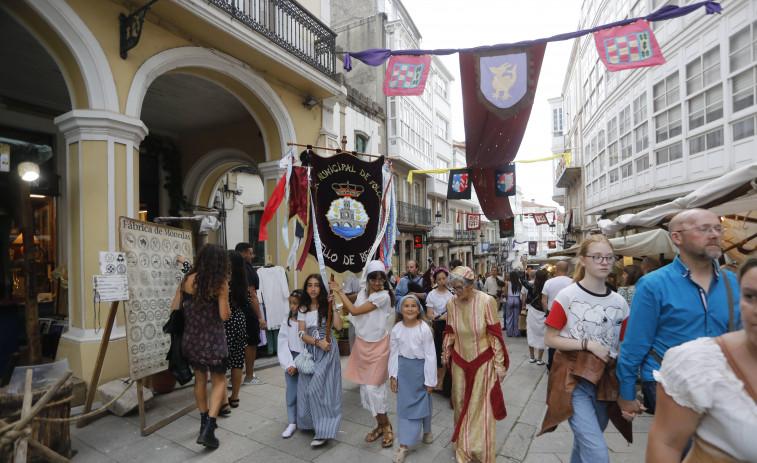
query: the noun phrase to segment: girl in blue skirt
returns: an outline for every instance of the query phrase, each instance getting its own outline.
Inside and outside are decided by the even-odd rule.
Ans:
[[[298,336],[299,325],[297,317],[301,307],[303,307],[304,291],[296,289],[289,295],[289,307],[290,311],[281,325],[278,337],[277,349],[280,366],[285,370],[287,417],[289,424],[282,434],[283,439],[289,437],[296,431],[297,407],[297,397],[298,373],[294,360],[302,350],[302,343]]]
[[[412,295],[407,295],[399,300],[396,311],[401,312],[402,319],[401,323],[396,323],[391,333],[390,346],[389,372],[392,392],[398,394],[397,406],[398,410],[398,439],[401,446],[393,458],[393,463],[403,463],[408,453],[408,447],[417,443],[423,430],[423,443],[432,443],[434,438],[431,429],[432,404],[430,395],[437,383],[436,358],[433,335],[418,298]]]

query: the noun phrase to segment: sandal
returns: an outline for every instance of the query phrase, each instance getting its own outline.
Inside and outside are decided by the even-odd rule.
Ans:
[[[394,439],[392,427],[390,423],[387,423],[383,430],[383,434],[382,447],[386,448],[393,447]]]
[[[233,399],[230,397],[229,396],[228,402],[230,407],[233,408],[238,408],[239,406],[240,399]]]
[[[229,403],[229,402],[222,404],[221,407],[219,411],[219,415],[230,415],[231,413],[231,407]]]
[[[423,434],[422,441],[422,442],[426,444],[430,444],[434,442],[435,437],[432,431],[428,431],[430,432]]]
[[[367,442],[372,442],[376,440],[382,435],[383,435],[383,427],[379,426],[374,429],[368,434],[366,435],[365,440]]]
[[[400,447],[400,448],[395,454],[392,459],[393,463],[403,463],[408,453],[409,449],[407,448]]]

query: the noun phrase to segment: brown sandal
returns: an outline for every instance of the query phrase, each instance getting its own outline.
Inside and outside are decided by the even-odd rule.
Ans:
[[[382,435],[384,431],[382,426],[379,426],[374,429],[368,434],[366,435],[365,440],[367,442],[372,442],[376,440]]]
[[[394,439],[392,427],[390,423],[387,423],[383,430],[383,434],[382,447],[386,448],[393,447]]]

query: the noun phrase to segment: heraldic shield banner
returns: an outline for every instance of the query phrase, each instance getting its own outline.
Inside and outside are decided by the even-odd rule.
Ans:
[[[371,162],[363,161],[348,153],[340,153],[327,158],[314,155],[311,159],[312,205],[315,213],[317,229],[321,240],[325,265],[337,272],[361,272],[369,258],[368,254],[377,236],[382,195],[382,169],[384,162],[383,156]],[[309,253],[316,256],[315,244],[311,244]]]

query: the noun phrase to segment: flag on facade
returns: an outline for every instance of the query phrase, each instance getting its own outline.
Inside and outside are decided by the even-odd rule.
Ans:
[[[480,215],[478,214],[467,214],[466,217],[466,229],[469,230],[479,230],[480,228]]]
[[[545,225],[549,223],[545,213],[534,213],[533,216],[536,226]]]
[[[515,164],[509,164],[505,170],[496,170],[495,175],[495,195],[498,196],[506,196],[504,197],[514,196],[516,191]]]
[[[548,241],[548,248],[551,249],[555,249],[556,247],[556,241],[552,240]]]
[[[535,241],[529,241],[528,244],[528,249],[529,255],[533,255],[532,256],[537,254],[537,242]]]
[[[475,52],[461,52],[459,56],[463,98],[466,145],[466,165],[473,169],[473,183],[484,214],[491,220],[505,219],[513,215],[509,199],[496,194],[495,170],[506,170],[509,164],[515,159],[528,122],[540,72],[546,44],[542,43],[536,45]]]
[[[511,217],[507,219],[500,219],[500,225],[499,234],[500,238],[506,238],[514,236],[514,217]]]
[[[311,192],[313,200],[312,206],[323,253],[325,265],[337,272],[361,272],[369,258],[368,254],[377,237],[382,196],[382,169],[384,162],[383,156],[370,162],[359,159],[349,153],[340,153],[327,158],[316,155],[311,156]],[[309,247],[310,254],[316,255],[314,240]]]
[[[409,55],[396,55],[391,56],[387,64],[385,79],[383,83],[383,90],[386,96],[418,96],[423,94],[427,78],[429,73],[432,55],[413,56]]]
[[[645,20],[639,20],[631,24],[602,30],[594,33],[595,44],[600,58],[609,71],[617,71],[659,65],[666,62],[658,43],[652,31],[651,24]]]
[[[471,169],[454,169],[449,172],[449,176],[447,198],[450,199],[471,199]]]

